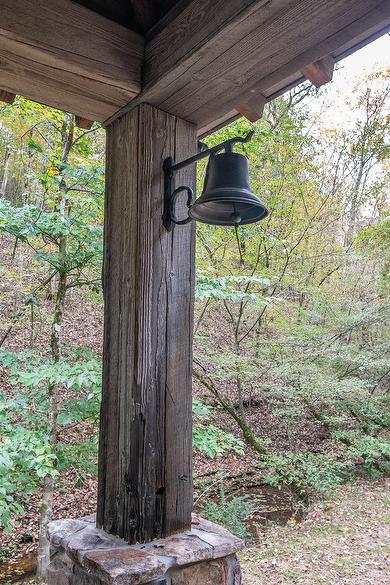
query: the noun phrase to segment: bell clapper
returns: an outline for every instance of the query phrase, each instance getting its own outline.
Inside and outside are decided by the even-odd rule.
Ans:
[[[231,215],[231,220],[235,226],[241,225],[240,224],[242,219],[240,213],[236,211],[234,211]]]

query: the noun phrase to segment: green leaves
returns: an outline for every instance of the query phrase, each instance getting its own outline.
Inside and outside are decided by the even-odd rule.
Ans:
[[[239,455],[244,454],[244,446],[243,442],[232,434],[227,432],[212,424],[210,424],[209,419],[212,409],[199,400],[193,400],[193,407],[194,422],[193,433],[193,447],[205,453],[208,457],[212,459],[220,457],[229,452]]]
[[[46,211],[30,204],[20,208],[12,206],[9,201],[0,198],[0,231],[9,233],[37,250],[35,258],[44,264],[48,265],[49,269],[54,268],[57,272],[71,276],[73,272],[97,267],[100,263],[102,258],[102,226],[95,223],[97,210],[91,199],[80,205],[69,215],[65,216],[58,210]],[[67,246],[65,251],[60,250],[59,242],[62,237],[67,237]]]
[[[100,404],[101,380],[101,364],[99,358],[89,350],[71,352],[67,358],[54,363],[48,358],[30,350],[19,354],[7,351],[0,351],[0,365],[9,369],[10,382],[13,386],[13,394],[0,393],[0,523],[8,529],[12,527],[13,515],[23,513],[22,503],[25,496],[35,491],[41,480],[48,474],[54,477],[58,475],[58,460],[51,450],[47,417],[48,399],[48,388],[52,386],[59,388],[62,396],[59,405],[58,423],[60,427],[88,421],[97,422]],[[85,466],[86,455],[81,446],[77,452],[60,442],[59,447],[60,466],[62,470],[70,466]],[[93,449],[88,441],[89,456],[96,459],[96,443]]]
[[[339,461],[335,455],[331,453],[317,454],[309,453],[287,452],[282,454],[274,454],[265,460],[261,465],[264,470],[263,482],[273,485],[289,485],[302,499],[307,499],[316,492],[326,494],[336,486],[342,483],[354,473],[354,467],[352,462],[348,461]]]
[[[228,530],[237,536],[244,539],[248,537],[249,535],[245,522],[258,508],[263,499],[260,495],[247,494],[238,496],[234,495],[228,498],[225,493],[223,479],[220,479],[220,488],[219,501],[215,502],[210,500],[204,503],[201,507],[201,514],[209,520],[225,526]]]
[[[6,425],[2,424],[2,431],[0,437],[0,523],[7,531],[12,529],[14,515],[21,515],[24,511],[22,503],[24,498],[35,491],[37,482],[48,474],[55,476],[59,473],[53,466],[56,460],[55,456],[51,452],[47,436],[44,432],[26,428],[19,424]]]
[[[263,290],[269,287],[270,283],[269,279],[263,277],[244,275],[219,277],[209,276],[202,271],[198,271],[197,276],[195,293],[197,298],[201,300],[209,299],[236,302],[244,300],[259,304],[266,304],[272,301],[270,298],[262,295],[258,292],[254,292],[253,288]],[[250,285],[254,285],[251,290]]]
[[[29,388],[36,388],[40,386],[60,385],[65,387],[69,390],[73,390],[80,391],[87,388],[91,391],[97,392],[101,385],[101,364],[97,357],[92,355],[86,356],[76,361],[71,361],[63,359],[55,363],[49,359],[32,351],[23,352],[19,354],[2,350],[0,350],[0,363],[10,368],[11,372],[11,382]]]
[[[244,446],[243,442],[232,434],[224,431],[216,426],[211,424],[201,424],[199,423],[194,425],[193,432],[193,447],[201,451],[212,459],[220,457],[229,452],[239,455],[243,455],[244,451]]]

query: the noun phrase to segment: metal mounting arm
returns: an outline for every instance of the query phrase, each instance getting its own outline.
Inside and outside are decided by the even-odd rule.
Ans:
[[[252,137],[255,131],[251,131],[244,137],[237,136],[227,140],[220,144],[200,151],[195,155],[176,164],[172,157],[165,159],[163,166],[164,172],[164,203],[163,224],[168,231],[172,231],[175,224],[185,224],[192,220],[189,217],[182,220],[177,220],[175,216],[174,209],[177,196],[181,191],[186,191],[188,195],[187,200],[187,207],[190,208],[193,201],[193,193],[189,187],[181,186],[174,190],[174,173],[179,170],[202,159],[212,155],[224,149],[227,152],[231,152],[233,144],[240,143],[247,143]]]

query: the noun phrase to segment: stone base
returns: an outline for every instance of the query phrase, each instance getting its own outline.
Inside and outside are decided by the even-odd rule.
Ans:
[[[149,543],[129,546],[126,542],[95,527],[95,517],[91,516],[75,520],[58,520],[49,524],[49,536],[51,544],[51,561],[48,571],[48,585],[237,585],[241,585],[241,569],[235,553],[242,548],[243,542],[221,527],[200,518],[194,518],[191,530]]]

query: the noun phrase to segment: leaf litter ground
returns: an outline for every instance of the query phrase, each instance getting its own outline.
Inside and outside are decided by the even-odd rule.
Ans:
[[[244,574],[244,585],[390,585],[390,479],[367,482],[363,481],[342,486],[328,499],[315,503],[304,520],[300,523],[289,522],[286,526],[272,526],[261,535],[258,543],[244,550],[240,555]]]

